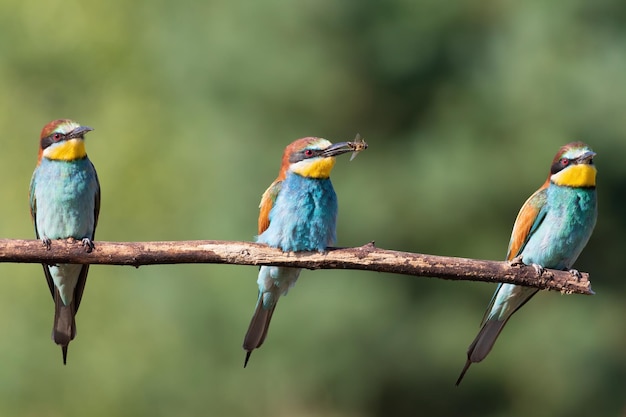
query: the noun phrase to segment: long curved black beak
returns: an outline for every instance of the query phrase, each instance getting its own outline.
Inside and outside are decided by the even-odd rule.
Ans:
[[[86,126],[80,126],[72,131],[72,132],[68,134],[66,138],[69,139],[80,137],[83,137],[85,133],[95,130],[93,128]]]
[[[320,156],[327,157],[331,157],[335,156],[354,151],[355,148],[352,142],[338,142],[323,150]]]
[[[591,151],[588,151],[582,155],[577,158],[576,161],[577,164],[591,164],[593,163],[593,159],[596,155],[596,153]]]

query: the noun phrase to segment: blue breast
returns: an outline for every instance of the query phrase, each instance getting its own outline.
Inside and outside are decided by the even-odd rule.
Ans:
[[[547,191],[546,214],[544,220],[530,238],[521,254],[525,264],[535,263],[548,268],[561,269],[567,269],[571,268],[590,238],[596,222],[597,212],[596,189],[586,188],[575,188],[559,186],[551,184]]]
[[[335,242],[335,236],[337,209],[337,198],[331,183],[330,179],[316,179],[303,177],[294,173],[288,172],[269,215],[270,224],[267,230],[257,237],[257,241],[287,251],[323,251]]]
[[[36,224],[40,237],[44,236],[53,239],[73,237],[79,239],[93,236],[95,220],[95,197],[98,187],[95,171],[90,161],[86,158],[72,162],[56,161],[51,161],[44,158],[35,171],[33,180],[34,194],[36,201]]]

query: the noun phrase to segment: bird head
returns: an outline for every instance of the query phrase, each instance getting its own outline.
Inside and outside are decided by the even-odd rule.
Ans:
[[[66,119],[59,119],[51,122],[45,125],[41,132],[40,138],[39,163],[43,157],[51,160],[70,161],[86,157],[86,152],[84,142],[84,134],[93,130],[91,127],[81,126],[72,120]]]
[[[581,142],[573,142],[563,146],[556,155],[551,165],[550,180],[554,185],[573,187],[595,187],[596,183],[596,169],[593,163],[593,159],[596,154],[591,149],[589,146]]]
[[[335,163],[335,156],[355,150],[348,142],[342,142],[334,144],[325,139],[313,137],[307,137],[295,141],[286,147],[283,156],[281,170],[279,177],[285,175],[287,170],[304,177],[321,179],[328,178]]]

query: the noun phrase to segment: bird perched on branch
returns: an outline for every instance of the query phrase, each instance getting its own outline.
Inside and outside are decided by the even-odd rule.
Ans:
[[[30,209],[35,228],[36,235],[49,250],[52,240],[72,238],[80,242],[87,251],[91,251],[100,208],[100,186],[94,166],[88,158],[85,148],[84,135],[93,129],[66,119],[51,121],[41,131],[38,163],[32,177],[30,187]],[[51,265],[43,264],[44,273],[55,304],[55,311],[52,338],[56,344],[61,346],[64,364],[66,363],[68,344],[76,335],[75,315],[80,304],[86,281],[89,265],[71,264],[61,264]]]
[[[260,206],[257,242],[286,251],[325,251],[328,246],[334,244],[337,209],[337,198],[329,177],[335,162],[335,156],[348,152],[361,150],[368,146],[362,142],[344,142],[333,144],[326,139],[307,137],[295,141],[286,147],[283,154],[281,167],[277,178],[263,194]],[[280,296],[285,294],[295,283],[301,271],[300,268],[261,266],[257,280],[259,295],[254,313],[243,343],[243,348],[246,352],[245,367],[253,350],[260,347],[266,338],[270,322]]]
[[[596,224],[597,212],[596,189],[596,169],[592,161],[596,154],[583,142],[573,142],[561,147],[553,160],[547,180],[523,205],[516,219],[508,247],[507,260],[532,265],[540,273],[546,268],[569,271],[579,278],[578,271],[570,269],[586,245]],[[456,383],[458,386],[471,364],[482,360],[488,355],[501,331],[511,316],[539,291],[535,288],[518,286],[511,284],[500,284],[493,296],[484,318],[480,331],[468,349],[466,363]]]

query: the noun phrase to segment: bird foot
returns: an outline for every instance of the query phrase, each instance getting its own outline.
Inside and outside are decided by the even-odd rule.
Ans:
[[[42,245],[46,247],[47,250],[50,250],[51,248],[51,241],[50,239],[46,237],[42,237],[41,239]]]
[[[524,265],[522,257],[522,255],[520,255],[510,260],[509,264],[513,267],[518,267]]]
[[[578,270],[574,269],[569,269],[568,273],[569,272],[573,277],[575,277],[577,282],[580,282],[582,275]]]
[[[85,247],[85,251],[88,253],[90,253],[95,247],[95,246],[92,240],[88,238],[83,238],[81,241],[82,246]]]
[[[531,265],[535,270],[538,276],[542,276],[544,274],[545,270],[545,268],[538,264],[533,263]]]

